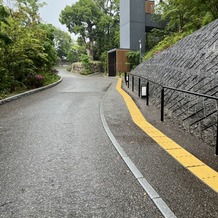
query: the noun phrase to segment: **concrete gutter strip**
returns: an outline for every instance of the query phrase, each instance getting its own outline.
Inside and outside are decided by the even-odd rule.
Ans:
[[[5,104],[5,103],[10,102],[14,100],[16,100],[25,96],[26,96],[42,91],[53,87],[57,85],[61,82],[62,82],[62,79],[64,78],[60,78],[60,80],[52,84],[45,86],[35,89],[28,91],[15,95],[11,97],[6,98],[2,100],[0,100],[0,105]]]

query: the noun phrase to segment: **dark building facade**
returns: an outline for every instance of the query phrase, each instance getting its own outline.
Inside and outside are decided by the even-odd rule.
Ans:
[[[145,0],[121,0],[120,3],[120,48],[123,48],[133,50],[139,50],[139,40],[143,41],[142,42],[142,51],[146,50],[145,49],[145,43],[143,43],[145,36]]]
[[[152,17],[154,13],[155,2],[150,0],[120,0],[120,48],[123,48],[132,50],[136,51],[140,49],[140,40],[141,42],[141,48],[142,54],[145,50],[145,38],[146,33],[151,31],[154,28],[162,28],[163,24],[158,23],[154,21]]]
[[[132,51],[139,51],[144,54],[145,50],[146,32],[150,31],[154,28],[161,28],[164,26],[155,22],[152,18],[154,11],[155,2],[147,0],[120,0],[120,49],[114,49],[108,52],[108,76],[115,76],[119,72],[128,72],[130,69],[129,65],[127,64],[128,60],[126,60],[126,53],[131,50]],[[122,63],[125,59],[126,63]]]

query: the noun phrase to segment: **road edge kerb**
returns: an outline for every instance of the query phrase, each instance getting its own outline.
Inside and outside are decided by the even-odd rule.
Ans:
[[[52,84],[45,86],[35,89],[33,89],[29,91],[24,92],[10,97],[0,100],[0,105],[5,104],[7,103],[18,99],[29,95],[34,94],[41,91],[51,88],[57,85],[62,82],[63,78],[61,77],[58,81]]]
[[[148,195],[153,202],[165,218],[176,218],[176,216],[175,215],[163,200],[149,183],[143,176],[131,159],[128,156],[115,138],[108,125],[105,116],[104,117],[103,103],[105,99],[111,88],[111,85],[102,99],[100,106],[100,115],[102,123],[106,133],[117,151],[120,155],[125,163],[132,173],[141,186]]]

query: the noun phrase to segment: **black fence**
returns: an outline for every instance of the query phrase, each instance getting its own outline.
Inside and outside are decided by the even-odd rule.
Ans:
[[[137,75],[129,74],[125,73],[125,83],[129,89],[131,82],[131,88],[133,92],[137,91],[139,97],[145,97],[146,101],[146,105],[149,105],[150,98],[152,97],[153,104],[157,106],[160,110],[160,120],[163,121],[167,113],[165,113],[165,109],[167,109],[168,113],[176,113],[176,118],[180,118],[184,124],[184,126],[187,121],[189,123],[187,124],[189,132],[192,132],[192,129],[199,129],[200,138],[203,138],[203,134],[207,133],[205,137],[208,141],[208,134],[211,135],[211,139],[210,143],[215,146],[215,154],[218,155],[218,97],[214,96],[216,92],[212,95],[203,94],[199,93],[162,85],[148,79],[144,77]],[[206,108],[209,107],[209,110]]]

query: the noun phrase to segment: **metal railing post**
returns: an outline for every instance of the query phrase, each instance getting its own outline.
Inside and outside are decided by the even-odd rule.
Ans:
[[[149,82],[147,82],[146,91],[147,98],[146,99],[146,105],[149,106]]]
[[[141,78],[139,78],[138,83],[138,95],[140,98],[141,94]]]
[[[128,73],[124,72],[124,77],[126,85],[127,85],[127,74]]]
[[[217,113],[217,129],[216,138],[216,142],[215,155],[218,155],[218,110]]]
[[[161,120],[163,123],[164,119],[164,86],[161,91]]]
[[[134,76],[132,74],[132,90],[134,93]]]

